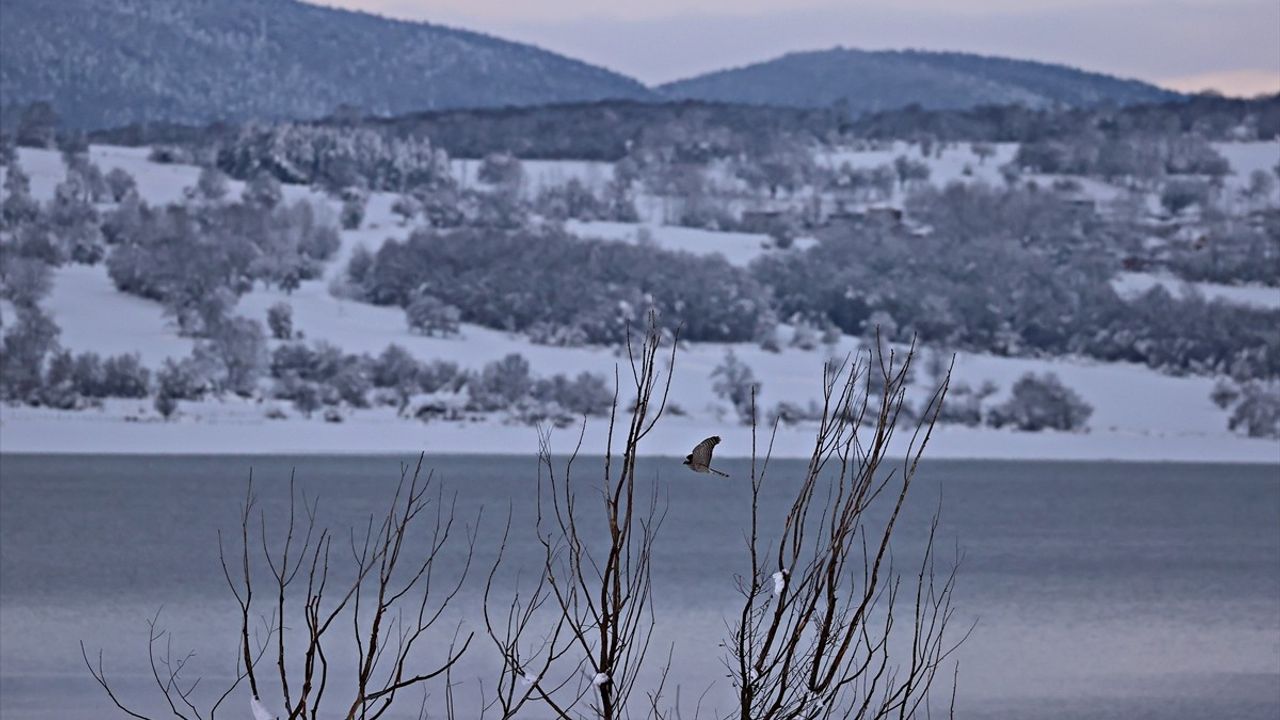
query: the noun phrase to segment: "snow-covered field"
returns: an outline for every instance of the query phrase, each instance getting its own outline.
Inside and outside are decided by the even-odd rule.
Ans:
[[[1187,282],[1175,277],[1148,273],[1130,272],[1122,272],[1113,280],[1113,285],[1122,296],[1129,297],[1139,295],[1158,285],[1163,287],[1175,296],[1180,296],[1190,291],[1198,292],[1208,300],[1222,300],[1229,303],[1272,309],[1280,308],[1280,287],[1272,287],[1260,285],[1242,285],[1238,286],[1204,282]]]
[[[109,400],[103,408],[75,412],[12,406],[0,406],[0,452],[142,452],[343,453],[432,451],[529,453],[537,450],[536,430],[494,418],[476,422],[423,422],[398,418],[392,409],[345,410],[341,424],[301,416],[286,404],[267,400],[224,399],[182,404],[177,420],[163,422],[147,400]],[[1015,359],[964,353],[956,359],[956,379],[975,386],[988,379],[1002,387],[996,403],[1022,373],[1053,371],[1095,408],[1087,433],[1021,433],[985,428],[944,427],[935,432],[928,455],[938,457],[1280,462],[1280,445],[1272,441],[1247,439],[1226,431],[1226,414],[1209,402],[1212,378],[1166,376],[1138,366],[1073,359]],[[437,339],[409,333],[400,309],[373,306],[331,296],[328,278],[305,283],[291,294],[261,288],[241,298],[236,312],[262,321],[270,304],[284,300],[292,306],[295,327],[310,341],[325,340],[349,352],[378,353],[394,341],[422,359],[440,358],[472,369],[516,351],[527,357],[536,376],[587,371],[609,375],[624,359],[611,349],[538,346],[505,332],[465,324],[457,337]],[[857,339],[846,336],[837,347],[769,353],[754,345],[689,344],[678,353],[670,398],[683,413],[667,417],[647,442],[645,453],[682,456],[697,439],[716,432],[724,437],[721,453],[741,457],[750,451],[750,430],[738,425],[731,409],[712,393],[710,374],[731,348],[762,383],[760,406],[768,410],[781,400],[802,404],[819,397],[822,364],[827,357],[857,351]],[[103,266],[59,268],[46,308],[62,328],[61,343],[70,350],[106,353],[138,352],[149,367],[190,352],[190,340],[180,337],[158,304],[115,291]],[[144,150],[93,147],[91,157],[105,169],[120,166],[135,176],[145,197],[154,203],[180,199],[184,188],[195,183],[197,168],[149,164]],[[645,225],[657,246],[723,254],[740,265],[766,250],[764,236]],[[358,244],[374,249],[388,236],[402,237],[410,231],[390,215],[390,196],[373,196],[362,229],[343,232],[339,259],[330,266],[329,277],[340,271],[344,259]],[[48,198],[64,172],[57,153],[23,150],[20,156],[38,198]],[[634,242],[640,226],[614,223],[574,223],[569,228],[583,235]],[[808,455],[811,430],[802,426],[780,430],[775,450],[782,456]],[[604,446],[605,421],[589,421],[583,451],[596,453]],[[577,430],[559,430],[552,443],[568,451]],[[302,187],[291,187],[288,196],[330,202]],[[920,395],[927,391],[923,364],[918,373]],[[267,419],[268,409],[282,409],[285,419]],[[1000,157],[988,159],[986,167],[998,166]]]

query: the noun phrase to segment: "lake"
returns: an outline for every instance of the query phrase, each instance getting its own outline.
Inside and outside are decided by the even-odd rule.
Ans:
[[[1280,715],[1280,466],[1037,462],[936,461],[925,464],[898,529],[903,558],[919,547],[930,514],[942,500],[941,555],[950,557],[956,545],[964,554],[956,596],[958,624],[978,623],[959,653],[959,718],[1275,718]],[[84,720],[117,716],[83,667],[79,644],[103,649],[107,670],[124,695],[148,707],[145,622],[162,607],[161,623],[175,631],[175,650],[196,649],[195,663],[212,684],[233,669],[237,616],[217,561],[217,532],[234,532],[250,469],[261,505],[272,517],[284,510],[291,469],[301,490],[320,499],[321,520],[342,533],[384,508],[407,457],[64,456],[1,455],[0,460],[0,714],[5,718]],[[655,550],[655,647],[672,648],[672,681],[688,696],[722,697],[727,687],[717,645],[734,605],[733,576],[744,569],[742,536],[745,482],[688,474],[675,459],[651,458],[641,462],[642,476],[655,479],[669,507]],[[510,508],[514,537],[507,567],[537,574],[533,527],[536,460],[517,457],[428,456],[443,491],[457,494],[458,519],[478,526],[474,570],[447,619],[475,627],[484,578]],[[775,460],[764,500],[765,518],[775,517],[802,464]],[[490,668],[491,646],[477,642],[455,679]],[[596,481],[598,468],[584,457],[576,469],[581,483]],[[723,468],[738,479],[747,475],[744,461],[724,460]],[[236,697],[226,717],[248,717],[246,698]],[[461,552],[452,552],[444,570],[460,567]]]

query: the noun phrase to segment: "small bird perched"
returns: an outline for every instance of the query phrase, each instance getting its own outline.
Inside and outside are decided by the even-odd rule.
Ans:
[[[686,458],[684,464],[694,471],[700,473],[713,473],[722,477],[729,477],[729,475],[710,467],[712,456],[715,446],[721,442],[721,438],[717,436],[711,436],[700,442]]]

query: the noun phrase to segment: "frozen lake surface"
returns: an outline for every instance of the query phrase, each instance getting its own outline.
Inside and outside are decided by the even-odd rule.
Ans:
[[[926,464],[900,526],[895,553],[905,561],[917,552],[929,514],[943,495],[942,555],[957,543],[964,554],[957,593],[958,623],[979,623],[960,653],[958,718],[1275,718],[1280,706],[1280,466],[1054,462],[934,461]],[[198,667],[213,686],[233,667],[236,608],[217,567],[217,531],[233,531],[251,465],[259,498],[268,514],[282,511],[291,467],[308,496],[320,498],[322,521],[344,531],[384,507],[405,456],[50,456],[0,455],[0,715],[6,718],[84,720],[113,717],[111,706],[83,669],[78,643],[104,648],[108,672],[127,698],[148,699],[144,622],[163,606],[162,622],[176,631],[175,649],[196,649]],[[672,679],[689,699],[711,686],[706,702],[724,709],[727,686],[717,645],[735,598],[733,576],[743,568],[741,513],[748,496],[742,483],[687,474],[676,459],[642,459],[641,477],[658,477],[670,507],[656,546],[657,648],[674,645]],[[512,563],[537,571],[532,525],[535,460],[528,457],[428,456],[447,492],[458,490],[459,517],[471,522],[484,505],[475,554],[482,569],[492,560],[508,507],[514,510]],[[793,460],[774,464],[765,517],[775,516],[802,466]],[[484,569],[472,573],[449,620],[476,627]],[[454,678],[465,683],[491,667],[489,645],[480,643]],[[228,717],[248,717],[247,696],[231,702]],[[594,466],[584,458],[576,471],[584,483],[596,481]],[[728,458],[723,469],[741,479],[746,462]]]

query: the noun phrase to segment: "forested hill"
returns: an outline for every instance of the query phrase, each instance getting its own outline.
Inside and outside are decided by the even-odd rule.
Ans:
[[[0,103],[9,127],[22,104],[47,99],[69,127],[102,128],[144,121],[205,122],[219,120],[315,118],[345,103],[372,114],[391,115],[429,109],[521,105],[617,98],[644,99],[653,94],[640,83],[622,75],[530,46],[466,31],[283,0],[0,0]]]
[[[917,105],[930,109],[1016,104],[1034,108],[1154,102],[1176,98],[1177,94],[1149,84],[1052,64],[952,52],[898,51],[867,51],[837,47],[829,50],[793,53],[765,62],[714,72],[664,85],[657,90],[672,98],[802,107],[825,107],[839,102],[853,114]]]

